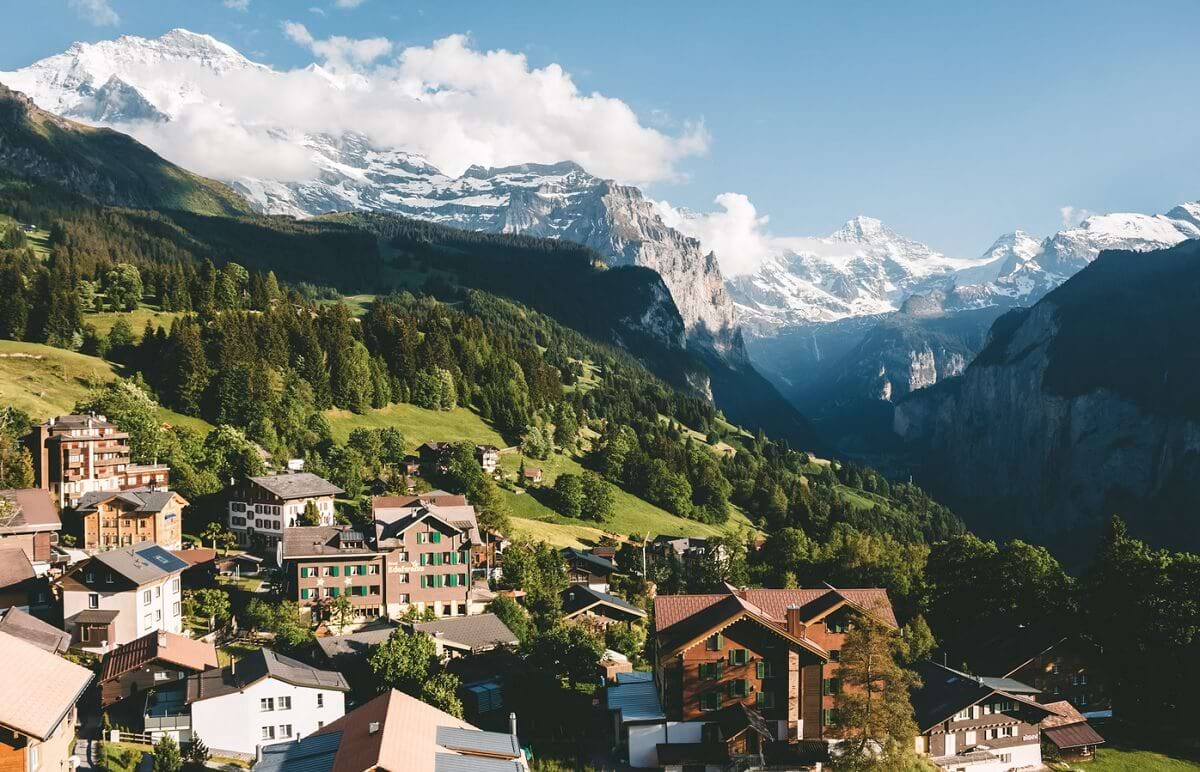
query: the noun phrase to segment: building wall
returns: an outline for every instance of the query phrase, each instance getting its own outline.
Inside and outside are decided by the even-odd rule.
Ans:
[[[0,772],[57,772],[71,769],[68,759],[72,755],[74,742],[76,722],[76,711],[73,706],[53,734],[43,742],[0,728]],[[32,763],[36,756],[36,768]]]
[[[387,610],[389,615],[398,615],[413,606],[422,611],[431,607],[438,616],[468,614],[471,610],[467,603],[471,582],[471,558],[462,533],[442,530],[427,520],[415,525],[396,538],[403,546],[388,553],[386,567],[387,589]],[[450,576],[456,577],[452,587]]]
[[[155,661],[144,667],[122,675],[118,678],[101,683],[101,698],[103,706],[107,706],[135,695],[143,699],[149,689],[163,686],[184,679],[194,671],[171,664]]]
[[[191,703],[192,731],[203,739],[210,749],[253,754],[258,745],[291,740],[305,736],[341,717],[345,713],[344,693],[333,690],[322,690],[296,686],[266,677],[243,691]],[[261,711],[260,699],[272,698],[278,707],[278,697],[291,697],[291,708],[286,710]],[[262,740],[261,730],[263,726],[275,727],[275,740]],[[280,725],[291,724],[291,736],[281,737]],[[318,694],[322,696],[324,707],[317,707]]]
[[[803,627],[803,636],[816,643],[830,653],[830,661],[821,665],[813,664],[804,666],[801,678],[805,688],[801,714],[805,726],[804,739],[840,737],[840,731],[836,724],[830,724],[824,720],[834,708],[837,691],[840,687],[838,655],[845,642],[846,634],[837,630],[845,630],[847,625],[852,623],[855,612],[843,606]]]
[[[287,560],[294,598],[301,608],[313,611],[332,598],[347,597],[362,617],[380,616],[384,609],[385,572],[384,556],[379,554],[364,554]]]
[[[31,562],[49,562],[51,558],[51,545],[57,542],[57,532],[47,531],[38,531],[29,533],[11,534],[0,536],[0,548],[19,548],[23,550]]]
[[[160,513],[140,513],[131,511],[134,506],[113,500],[98,505],[97,511],[84,515],[84,550],[101,551],[134,544],[144,540],[152,541],[168,550],[182,549],[181,532],[183,500],[175,495]]]
[[[227,520],[231,531],[235,533],[242,545],[248,544],[250,531],[260,534],[266,539],[266,547],[272,551],[281,538],[284,530],[297,525],[297,520],[304,511],[309,500],[316,504],[321,517],[320,525],[331,526],[335,521],[334,495],[284,501],[250,480],[242,480],[231,488],[227,496]]]
[[[111,626],[115,640],[107,641],[109,649],[132,641],[154,630],[160,629],[175,633],[182,633],[181,585],[179,574],[175,574],[142,586],[137,589],[108,592],[95,588],[91,591],[64,588],[63,597],[64,629],[78,639],[72,617],[82,611],[89,609],[89,594],[98,595],[99,609],[119,611]],[[89,650],[101,650],[101,646],[94,641],[80,645]],[[150,593],[149,603],[145,598],[146,591]],[[79,571],[84,574],[88,570],[86,566]]]
[[[1012,753],[1023,758],[1029,757],[1030,750],[1025,746],[1031,746],[1037,750],[1040,765],[1040,730],[1036,723],[1040,715],[1034,715],[1033,711],[1015,702],[1012,709],[999,712],[984,713],[984,705],[994,705],[1002,697],[993,697],[971,708],[968,717],[951,719],[927,734],[929,754],[935,757],[961,752],[967,748],[983,744],[996,753]],[[988,730],[1009,728],[1013,734],[1007,736],[988,737]],[[954,742],[947,742],[951,736]],[[1013,768],[1020,766],[1014,762]]]
[[[1082,712],[1111,710],[1112,702],[1107,679],[1089,667],[1086,657],[1069,640],[1039,655],[1013,673],[1011,677],[1041,690],[1038,701],[1042,703],[1067,700]]]
[[[660,766],[658,762],[656,745],[660,743],[693,743],[702,741],[703,722],[666,722],[664,723],[629,726],[627,730],[630,766],[636,768],[651,768]]]

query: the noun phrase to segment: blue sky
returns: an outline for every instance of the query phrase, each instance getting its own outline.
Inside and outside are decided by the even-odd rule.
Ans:
[[[283,20],[302,21],[315,38],[385,36],[399,48],[428,45],[451,34],[466,33],[475,50],[505,49],[524,53],[534,68],[560,64],[582,92],[597,92],[627,102],[644,125],[678,136],[687,122],[703,121],[709,137],[706,152],[674,161],[677,179],[652,183],[647,192],[672,203],[709,211],[714,196],[729,191],[747,195],[775,235],[821,235],[855,214],[875,215],[902,233],[954,255],[975,256],[1001,233],[1019,227],[1044,236],[1062,226],[1060,209],[1162,211],[1178,202],[1200,198],[1200,106],[1195,85],[1200,66],[1200,3],[1165,1],[1146,4],[1104,2],[726,3],[684,2],[621,3],[443,2],[363,0],[354,8],[337,7],[335,0],[249,1],[244,11],[217,0],[38,0],[1,0],[0,70],[17,69],[80,40],[95,41],[126,33],[153,37],[178,26],[214,35],[251,57],[281,69],[306,66],[314,54],[282,34]]]

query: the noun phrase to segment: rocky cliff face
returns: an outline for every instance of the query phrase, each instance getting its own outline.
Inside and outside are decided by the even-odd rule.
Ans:
[[[1200,246],[1191,245],[1154,254],[1107,253],[1100,261],[1029,310],[1011,312],[996,323],[991,342],[961,377],[912,394],[895,407],[894,431],[923,456],[922,476],[984,534],[1046,538],[1061,545],[1094,535],[1107,516],[1120,511],[1143,534],[1184,547],[1200,545],[1200,524],[1195,516],[1195,476],[1200,470],[1200,414],[1185,382],[1197,372],[1190,327],[1197,319],[1195,293],[1200,286]],[[1118,333],[1111,336],[1097,319],[1116,316]],[[1096,352],[1110,351],[1109,361],[1094,362]],[[1177,341],[1160,340],[1162,331],[1174,331]]]

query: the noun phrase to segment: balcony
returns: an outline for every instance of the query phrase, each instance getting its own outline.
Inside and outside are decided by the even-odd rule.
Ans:
[[[183,683],[150,691],[147,695],[144,713],[144,732],[182,730],[191,728],[190,712],[186,704],[186,695],[185,686]]]

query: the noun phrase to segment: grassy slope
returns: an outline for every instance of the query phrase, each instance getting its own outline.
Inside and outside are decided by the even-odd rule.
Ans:
[[[1095,760],[1085,764],[1073,764],[1070,768],[1090,772],[1194,772],[1200,769],[1200,762],[1165,755],[1154,751],[1129,749],[1122,747],[1101,747]]]
[[[71,412],[76,402],[87,396],[91,384],[109,381],[116,377],[117,373],[112,364],[98,358],[39,344],[0,340],[0,404],[12,405],[26,412],[35,419],[42,419]],[[164,408],[159,410],[162,420],[171,424],[187,426],[203,433],[212,427],[201,419],[184,416]]]
[[[154,326],[169,330],[174,319],[184,314],[177,312],[166,312],[158,310],[156,306],[150,304],[142,303],[138,308],[131,312],[88,312],[83,315],[83,323],[94,325],[98,334],[106,337],[118,319],[124,317],[131,327],[135,339],[140,339],[147,321],[151,321]]]
[[[502,491],[514,515],[514,528],[557,545],[595,543],[606,531],[623,537],[634,532],[655,534],[712,535],[750,525],[744,516],[736,511],[723,529],[675,516],[632,495],[618,489],[616,517],[600,529],[594,524],[561,516],[531,495]],[[453,441],[464,440],[503,447],[507,444],[499,434],[476,414],[464,408],[447,411],[424,410],[409,404],[395,404],[360,416],[340,410],[327,411],[335,441],[343,443],[353,428],[394,426],[402,430],[410,447],[432,440]],[[583,470],[576,458],[556,454],[545,461],[528,460],[528,465],[541,467],[544,471],[543,486],[549,486],[561,471],[577,473]],[[520,456],[514,452],[502,456],[501,468],[511,474],[519,467]]]

